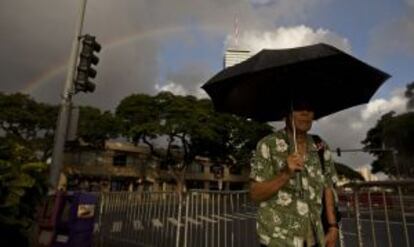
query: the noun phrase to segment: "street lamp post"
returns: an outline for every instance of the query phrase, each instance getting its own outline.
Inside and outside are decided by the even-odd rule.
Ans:
[[[72,48],[69,60],[66,78],[63,91],[60,105],[60,109],[55,132],[51,166],[50,167],[50,175],[49,182],[52,189],[57,189],[60,174],[63,164],[63,159],[64,147],[66,139],[69,117],[71,107],[71,103],[73,92],[73,82],[76,68],[77,58],[79,51],[80,38],[82,33],[83,23],[84,19],[87,0],[79,0],[79,13],[75,31],[75,35],[72,44]]]

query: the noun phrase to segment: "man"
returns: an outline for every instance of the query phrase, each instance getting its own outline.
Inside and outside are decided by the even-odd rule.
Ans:
[[[334,185],[336,181],[336,173],[330,153],[325,143],[324,163],[325,167],[323,171],[318,153],[318,147],[311,136],[306,133],[311,129],[314,113],[311,107],[306,101],[293,103],[292,110],[286,118],[286,128],[278,131],[264,138],[258,143],[256,152],[252,160],[250,196],[255,201],[260,203],[257,221],[257,229],[260,243],[264,247],[300,247],[321,246],[334,247],[338,238],[339,231],[334,210],[335,206]],[[324,232],[321,220],[322,203],[325,204],[326,215],[329,226],[327,232]],[[300,179],[295,173],[300,172]],[[321,200],[325,194],[325,201]]]

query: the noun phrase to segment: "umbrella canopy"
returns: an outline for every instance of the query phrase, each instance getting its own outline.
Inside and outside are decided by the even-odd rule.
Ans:
[[[315,108],[315,120],[322,117],[347,108],[366,103],[376,91],[390,76],[383,72],[332,46],[324,44],[317,44],[309,46],[290,49],[276,50],[263,50],[240,64],[224,69],[209,80],[202,87],[210,96],[217,111],[231,113],[260,121],[276,121],[282,119],[291,105],[296,98],[305,98]]]

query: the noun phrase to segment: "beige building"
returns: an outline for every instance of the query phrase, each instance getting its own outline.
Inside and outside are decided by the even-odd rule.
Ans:
[[[227,49],[224,55],[224,59],[223,64],[225,69],[226,68],[235,65],[244,61],[251,57],[253,55],[250,51],[246,50],[234,49]]]
[[[81,147],[65,151],[64,168],[63,170],[67,178],[68,190],[85,190],[92,191],[111,190],[115,191],[124,190],[170,191],[175,189],[177,184],[176,173],[169,170],[161,169],[157,159],[151,156],[147,146],[136,146],[130,143],[111,141],[107,141],[103,150],[96,150],[85,147]],[[249,167],[245,166],[244,168],[214,165],[208,158],[196,157],[195,161],[182,172],[180,173],[185,183],[187,189],[235,190],[245,188],[248,182],[249,171]]]

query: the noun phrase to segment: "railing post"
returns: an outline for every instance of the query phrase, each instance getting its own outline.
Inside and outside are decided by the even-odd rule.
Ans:
[[[210,193],[211,199],[211,213],[209,215],[210,217],[215,214],[215,194],[210,192],[209,195]],[[211,245],[214,246],[215,244],[215,225],[213,222],[211,225]]]
[[[382,195],[384,207],[384,211],[385,217],[386,226],[388,242],[388,246],[391,247],[392,247],[392,240],[390,227],[388,211],[388,206],[387,201],[385,195],[385,191],[382,191]]]
[[[209,224],[210,223],[206,222],[205,239],[205,246],[208,247],[209,245],[208,230],[209,232]],[[206,194],[205,192],[207,200],[206,207],[206,212],[205,217],[208,217],[210,206],[209,208],[210,202],[210,196],[207,192]]]
[[[102,246],[103,245],[103,241],[102,236],[104,235],[102,231],[102,219],[104,212],[103,210],[105,206],[105,193],[100,193],[99,196],[99,213],[98,220],[99,232],[98,230],[99,238],[99,242],[98,246]]]
[[[369,206],[370,218],[371,230],[373,245],[373,247],[377,247],[376,239],[375,228],[373,216],[372,202],[371,197],[371,191],[368,191],[368,200]]]
[[[228,243],[227,239],[227,221],[225,221],[224,224],[224,233],[225,233],[224,236],[224,247],[227,247],[227,241]],[[223,197],[224,215],[228,214],[227,213],[227,201],[228,195],[224,195]]]
[[[185,197],[186,197],[185,200],[185,219],[184,236],[184,247],[187,247],[188,230],[188,226],[189,208],[189,199],[191,192],[188,192]]]
[[[180,239],[180,233],[181,221],[182,211],[181,213],[182,207],[182,192],[179,192],[179,197],[178,204],[179,202],[178,209],[177,223],[176,240],[176,247],[179,247]]]
[[[409,247],[410,245],[410,241],[409,237],[407,224],[406,219],[404,203],[402,193],[401,186],[398,186],[398,190],[399,200],[401,212],[403,224],[404,229],[404,233],[406,242],[406,246]]]
[[[356,227],[358,243],[358,247],[363,247],[362,232],[362,230],[360,218],[359,197],[358,193],[359,191],[359,187],[356,187],[354,193],[354,201],[355,219]]]
[[[339,231],[339,246],[341,247],[345,247],[344,236],[342,229],[342,226],[340,226]]]
[[[220,191],[217,195],[217,215],[219,215],[220,217],[221,211],[220,213],[221,207],[220,207],[222,192]],[[220,218],[218,221],[217,237],[218,241],[217,240],[218,246],[219,247],[220,247],[221,234],[220,233]]]
[[[233,219],[232,223],[231,236],[231,247],[234,247],[234,240],[235,224]],[[234,199],[233,201],[234,194],[231,194],[230,197],[230,211],[233,212],[234,212],[235,209],[234,204]]]

